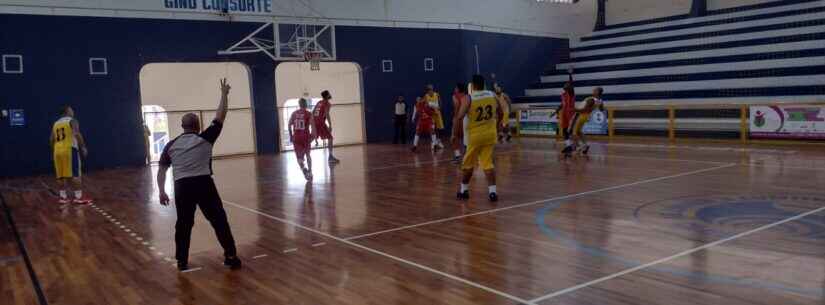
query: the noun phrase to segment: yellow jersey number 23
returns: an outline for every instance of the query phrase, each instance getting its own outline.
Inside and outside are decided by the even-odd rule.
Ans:
[[[470,112],[467,129],[469,136],[469,141],[468,145],[484,145],[495,144],[496,140],[496,113],[497,101],[491,91],[476,91],[471,96]]]

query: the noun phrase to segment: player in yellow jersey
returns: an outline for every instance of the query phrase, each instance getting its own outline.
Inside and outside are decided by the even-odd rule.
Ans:
[[[83,136],[80,132],[79,124],[74,117],[74,112],[71,107],[65,106],[62,111],[61,118],[54,123],[50,139],[56,175],[59,187],[59,203],[66,204],[70,202],[67,192],[67,184],[71,183],[74,190],[74,203],[81,204],[88,204],[92,201],[88,199],[84,199],[81,187],[81,178],[82,158],[86,157],[88,153]]]
[[[585,155],[589,152],[589,146],[584,135],[583,130],[584,125],[588,122],[592,113],[596,108],[603,112],[604,106],[601,98],[603,91],[603,87],[597,87],[593,89],[592,96],[585,99],[581,108],[575,106],[575,113],[573,120],[573,142],[575,146],[580,148],[580,152]],[[579,147],[579,141],[584,145]]]
[[[503,113],[509,113],[509,106],[501,99],[497,99],[493,92],[485,89],[485,78],[480,75],[474,75],[472,81],[472,92],[469,97],[463,100],[453,121],[454,135],[458,133],[456,129],[463,125],[466,149],[462,165],[462,178],[457,198],[464,200],[469,199],[469,183],[476,166],[480,166],[484,172],[487,179],[489,196],[490,201],[497,201],[496,179],[493,160],[494,156],[494,150],[497,140],[497,127],[499,123],[496,114],[497,107],[501,107]]]
[[[502,143],[506,140],[509,143],[512,137],[510,133],[509,127],[510,113],[505,113],[502,107],[498,107],[497,112],[497,118],[500,123],[498,126],[498,142]],[[503,92],[503,88],[497,83],[493,85],[495,94],[497,99],[500,100],[499,103],[505,103],[508,105],[508,109],[511,104],[511,100],[508,94]]]
[[[434,124],[434,133],[436,142],[433,144],[435,149],[442,149],[443,145],[440,138],[441,132],[444,128],[444,123],[442,113],[440,108],[441,102],[440,95],[434,91],[434,87],[431,83],[425,87],[424,99],[434,111],[432,117]]]

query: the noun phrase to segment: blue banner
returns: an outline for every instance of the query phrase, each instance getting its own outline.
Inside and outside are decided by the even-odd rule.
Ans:
[[[583,127],[582,131],[584,134],[599,135],[604,135],[608,134],[608,124],[607,115],[604,111],[594,110],[591,115],[587,123]]]

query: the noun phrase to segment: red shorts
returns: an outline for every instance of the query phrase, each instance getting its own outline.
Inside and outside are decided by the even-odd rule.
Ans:
[[[566,112],[562,112],[559,116],[559,125],[561,129],[569,129],[572,123],[573,123],[572,120],[574,116],[575,112],[571,112],[567,113]]]
[[[432,120],[420,120],[417,125],[416,130],[416,134],[431,134],[433,131],[433,124],[434,124]]]
[[[315,122],[314,128],[315,134],[315,136],[321,139],[332,139],[332,135],[328,126],[323,122]]]
[[[307,135],[294,135],[292,144],[297,157],[301,159],[310,152],[310,137]]]

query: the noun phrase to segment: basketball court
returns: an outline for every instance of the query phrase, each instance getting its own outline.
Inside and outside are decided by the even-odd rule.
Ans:
[[[3,218],[14,221],[15,235],[3,224],[1,284],[9,304],[36,304],[40,294],[52,304],[648,304],[820,304],[824,271],[819,265],[825,244],[822,240],[825,195],[819,186],[824,162],[815,147],[732,147],[715,144],[597,143],[590,156],[559,160],[556,146],[551,141],[525,138],[497,151],[501,202],[487,202],[481,176],[474,177],[471,200],[466,205],[454,199],[457,172],[446,153],[413,155],[399,147],[379,144],[342,147],[337,154],[348,162],[335,167],[315,167],[315,181],[307,184],[290,154],[217,160],[214,164],[215,176],[246,268],[232,272],[220,266],[221,252],[208,225],[199,215],[193,236],[191,270],[179,274],[173,265],[175,209],[159,205],[153,181],[155,167],[105,170],[87,175],[88,190],[97,200],[93,206],[57,208],[49,176],[3,180],[4,204],[15,213]],[[15,238],[18,233],[27,253],[20,253]],[[322,150],[312,152],[321,160]]]
[[[209,0],[118,1],[106,0],[28,0],[0,2],[0,24],[9,25],[0,37],[0,138],[0,299],[3,305],[639,305],[812,305],[825,303],[825,15],[825,0],[549,0],[469,1]],[[496,181],[476,169],[465,197],[467,168],[487,165],[492,146]],[[188,260],[185,254],[187,215],[197,204]],[[307,173],[298,157],[308,150],[313,160]],[[222,222],[221,202],[232,232]],[[221,198],[215,198],[210,174]]]

